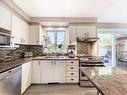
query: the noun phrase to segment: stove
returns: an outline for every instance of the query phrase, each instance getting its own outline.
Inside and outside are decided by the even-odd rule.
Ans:
[[[103,57],[93,56],[83,56],[85,57],[80,57],[80,67],[87,67],[85,68],[90,67],[104,67]],[[79,84],[81,87],[94,87],[94,86],[89,80],[86,76],[87,75],[84,75],[80,70]]]
[[[104,66],[103,58],[102,57],[94,56],[87,56],[85,57],[80,57],[80,67],[90,67],[95,66],[93,67],[98,66]]]

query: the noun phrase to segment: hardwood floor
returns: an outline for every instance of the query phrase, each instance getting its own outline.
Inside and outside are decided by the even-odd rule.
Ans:
[[[76,84],[54,84],[50,85],[31,85],[28,89],[23,95],[96,95],[97,92],[95,88],[86,88],[80,87]]]

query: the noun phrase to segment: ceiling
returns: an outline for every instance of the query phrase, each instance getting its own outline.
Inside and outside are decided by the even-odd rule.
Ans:
[[[127,22],[127,0],[13,0],[23,11],[31,17],[98,17],[98,21],[101,22]]]

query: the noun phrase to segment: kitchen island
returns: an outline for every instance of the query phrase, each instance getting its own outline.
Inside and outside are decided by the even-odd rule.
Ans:
[[[87,68],[83,67],[79,69],[88,77],[88,78],[95,86],[98,91],[98,95],[99,95],[99,92],[102,95],[127,95],[127,68],[113,67],[89,67]]]

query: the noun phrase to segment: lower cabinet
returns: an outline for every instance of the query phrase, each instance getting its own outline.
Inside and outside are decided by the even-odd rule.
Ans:
[[[32,72],[31,74],[32,70],[32,62],[28,62],[22,65],[22,73],[21,86],[21,93],[22,95],[31,84],[31,76]]]
[[[32,83],[35,84],[40,84],[41,82],[41,75],[40,77],[41,74],[40,69],[41,71],[40,62],[41,61],[36,60],[38,61],[35,60],[33,61],[32,62]]]
[[[55,60],[44,60],[40,62],[41,66],[41,83],[65,83],[65,63],[66,65],[65,61]]]
[[[32,63],[32,84],[41,84],[56,83],[78,83],[79,81],[79,61],[77,60],[34,60]]]
[[[79,83],[79,60],[68,60],[66,64],[66,83]]]

